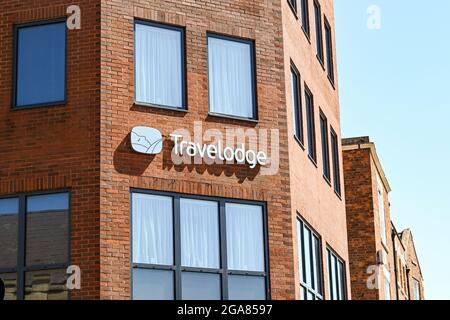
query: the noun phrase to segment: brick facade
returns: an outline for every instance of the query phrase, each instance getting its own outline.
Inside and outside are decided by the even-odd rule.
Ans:
[[[23,23],[65,17],[67,7],[74,2],[62,0],[41,0],[32,2],[13,0],[5,0],[0,13],[0,138],[0,196],[39,191],[68,189],[71,193],[71,264],[79,265],[82,271],[81,289],[71,293],[73,299],[130,299],[130,188],[136,188],[267,202],[271,299],[299,299],[296,217],[300,214],[321,236],[325,289],[329,283],[326,265],[326,245],[332,247],[348,266],[344,194],[340,199],[322,176],[319,125],[319,108],[327,115],[329,123],[340,137],[340,123],[337,84],[331,85],[323,68],[315,57],[315,41],[305,38],[297,19],[284,0],[252,1],[248,0],[198,1],[126,0],[80,0],[75,3],[81,7],[81,30],[68,30],[67,45],[67,102],[63,105],[11,111],[11,87],[13,71],[13,25]],[[166,142],[162,154],[151,157],[134,153],[130,146],[130,131],[134,126],[143,125],[159,129],[165,136],[177,129],[184,128],[192,132],[195,121],[201,121],[204,129],[215,128],[223,131],[228,128],[278,129],[280,142],[280,167],[277,175],[263,176],[256,170],[234,166],[174,165],[170,159],[171,145]],[[188,112],[167,110],[141,106],[134,103],[134,19],[139,19],[184,27],[186,40],[187,97]],[[258,115],[258,122],[244,121],[208,116],[207,32],[251,39],[255,41]],[[292,135],[290,60],[298,67],[302,77],[315,96],[318,166],[314,165]],[[334,26],[333,1],[322,2],[322,10],[330,24]],[[312,2],[310,6],[311,39],[315,39]],[[350,299],[350,281],[347,294]]]
[[[391,190],[377,155],[374,143],[367,137],[343,139],[343,153],[348,239],[352,293],[355,300],[410,300],[411,276],[419,281],[423,296],[423,281],[413,243],[408,245],[410,240],[408,231],[398,233],[391,219],[390,206],[388,195]],[[386,240],[382,240],[382,229],[381,224],[383,220],[380,216],[382,211],[379,195],[383,195],[382,201],[384,208],[384,225]],[[411,255],[416,263],[412,264],[410,260]],[[389,281],[389,288],[385,283],[386,277]]]

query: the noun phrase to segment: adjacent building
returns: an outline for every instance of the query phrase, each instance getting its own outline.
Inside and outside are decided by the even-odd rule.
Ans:
[[[333,0],[228,1],[123,0],[33,1],[3,0],[0,15],[0,275],[6,284],[7,299],[351,299],[350,278],[342,160],[340,147],[341,135],[335,48]],[[66,283],[69,274],[81,283],[69,290]],[[383,175],[379,183],[386,189]]]
[[[410,229],[398,232],[391,219],[390,204],[388,195],[391,190],[390,186],[380,162],[373,142],[367,137],[342,139],[347,220],[351,283],[353,299],[358,300],[424,300],[423,279],[413,241]]]

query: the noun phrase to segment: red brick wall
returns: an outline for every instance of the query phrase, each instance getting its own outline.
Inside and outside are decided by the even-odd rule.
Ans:
[[[367,280],[369,276],[366,269],[371,265],[376,265],[376,240],[374,202],[375,201],[373,192],[370,149],[356,149],[352,150],[343,151],[345,183],[345,192],[347,216],[348,242],[350,261],[350,274],[353,299],[358,300],[372,299],[379,300],[379,294],[378,290],[369,290],[367,287]]]
[[[73,297],[100,298],[99,289],[99,184],[100,180],[99,163],[99,125],[100,97],[99,84],[100,80],[99,1],[93,0],[77,0],[82,10],[82,30],[68,30],[67,47],[67,103],[63,105],[22,110],[11,110],[13,59],[13,25],[49,19],[66,17],[66,9],[74,1],[58,0],[25,1],[21,0],[2,0],[0,14],[0,195],[47,190],[70,189],[72,197],[71,227],[72,237],[71,263],[80,266],[82,271],[82,290],[73,292]]]
[[[340,157],[340,171],[342,200],[335,194],[333,185],[328,183],[323,177],[323,167],[319,115],[319,108],[327,118],[329,127],[333,128],[337,134],[340,142],[340,113],[337,76],[333,87],[327,76],[326,66],[322,65],[316,57],[316,34],[313,1],[309,0],[310,32],[310,38],[306,36],[302,29],[300,15],[301,9],[298,1],[298,15],[294,15],[287,1],[283,0],[282,4],[283,14],[283,34],[287,109],[288,119],[288,137],[290,164],[290,175],[293,224],[298,212],[307,223],[321,236],[324,277],[325,297],[328,298],[328,274],[326,250],[327,245],[331,246],[345,262],[347,267],[347,279],[349,272],[348,268],[347,231],[343,179],[343,170],[342,161]],[[297,68],[301,77],[301,97],[303,113],[304,139],[304,146],[306,150],[302,148],[294,137],[291,77],[290,64],[291,60]],[[305,82],[314,96],[317,160],[316,165],[308,158],[305,101],[304,96]],[[332,27],[333,38],[335,34],[334,23],[334,10],[333,1],[320,1],[322,13],[327,19]],[[336,54],[335,39],[333,39],[334,56]],[[351,296],[350,289],[350,282],[348,281],[348,295]],[[298,242],[296,234],[294,235],[295,246]],[[329,137],[329,146],[331,151],[331,141]],[[332,166],[330,162],[331,173],[333,173]]]
[[[281,167],[277,176],[262,176],[251,170],[225,167],[197,165],[187,166],[174,166],[170,161],[170,147],[161,154],[154,157],[133,154],[128,143],[130,130],[137,125],[144,125],[158,129],[166,135],[181,127],[192,131],[194,121],[202,121],[204,129],[233,127],[280,129],[280,141],[286,141],[286,114],[280,1],[227,0],[211,2],[187,2],[154,0],[102,1],[102,65],[101,130],[101,299],[130,298],[130,214],[129,209],[130,187],[245,199],[268,201],[269,243],[272,299],[295,299],[293,229],[290,205],[289,166],[287,144],[282,144],[280,154]],[[133,105],[134,87],[134,44],[133,19],[138,18],[181,26],[186,28],[188,113],[183,113]],[[209,32],[255,39],[259,120],[258,124],[208,117],[207,39],[205,34]]]

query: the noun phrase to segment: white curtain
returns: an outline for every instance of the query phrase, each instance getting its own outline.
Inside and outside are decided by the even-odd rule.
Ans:
[[[141,24],[136,24],[135,37],[135,47],[136,101],[141,102],[173,107],[182,108],[182,56],[181,47],[182,35],[181,31]]]
[[[182,266],[206,268],[220,268],[219,241],[218,203],[216,202],[195,200],[191,199],[181,199],[180,202],[181,209],[180,213],[181,233],[181,246]]]
[[[264,265],[264,250],[263,223],[262,206],[235,204],[227,203],[226,208],[227,247],[228,268],[232,270],[253,271],[263,272],[265,270]]]
[[[172,198],[170,197],[147,195],[134,193],[132,197],[132,234],[133,262],[138,263],[167,265],[173,265],[173,221]]]
[[[216,38],[209,36],[208,41],[209,84],[210,108],[212,112],[236,116],[251,118],[253,117],[253,103],[251,57],[251,45],[247,43]]]

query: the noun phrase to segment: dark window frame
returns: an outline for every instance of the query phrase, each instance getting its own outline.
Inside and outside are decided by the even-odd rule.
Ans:
[[[152,21],[139,18],[135,18],[133,24],[133,46],[134,54],[133,52],[134,64],[133,68],[134,78],[134,96],[133,94],[134,105],[153,108],[160,109],[165,109],[173,111],[188,112],[188,95],[187,91],[188,87],[187,82],[187,67],[186,32],[186,28],[182,26]],[[153,27],[158,28],[180,32],[181,36],[180,46],[181,54],[181,64],[182,96],[182,106],[181,108],[165,105],[141,101],[136,100],[136,85],[137,81],[136,64],[136,25],[138,24],[145,25]]]
[[[255,122],[259,121],[258,108],[257,79],[256,52],[256,45],[255,40],[251,39],[227,35],[219,33],[207,31],[206,36],[206,45],[207,51],[206,55],[207,59],[207,71],[208,99],[208,116],[232,119]],[[209,60],[209,38],[238,42],[250,45],[251,70],[252,90],[252,117],[245,117],[233,115],[217,112],[211,111],[211,99],[210,80],[209,73],[210,75]]]
[[[340,165],[339,146],[339,141],[338,136],[334,129],[330,126],[331,142],[331,149],[333,169],[333,184],[334,190],[336,194],[340,199],[341,197],[342,190],[341,181]]]
[[[333,37],[331,25],[329,23],[326,17],[324,17],[325,33],[325,38],[327,57],[327,74],[328,78],[334,88],[335,82],[334,59],[333,42]]]
[[[297,5],[297,0],[287,0],[289,6],[293,12],[294,16],[297,18],[298,18],[297,13],[298,12]]]
[[[327,118],[323,112],[322,110],[319,111],[320,123],[321,141],[322,151],[322,155],[323,175],[324,179],[331,185],[331,177],[330,156],[330,152],[328,134],[328,122]]]
[[[323,68],[324,62],[324,52],[323,41],[322,20],[322,14],[321,7],[320,3],[316,0],[314,0],[314,12],[315,16],[316,48],[316,55]]]
[[[339,256],[335,250],[331,248],[328,244],[326,249],[327,253],[327,263],[329,279],[328,287],[329,295],[329,300],[347,300],[348,296],[347,279],[346,262]],[[339,269],[337,267],[339,263],[342,264],[342,270],[343,272],[341,282],[342,280],[342,291],[344,295],[343,297],[336,297],[339,299],[334,299],[332,286],[333,282],[331,268],[332,258],[331,260],[332,255],[336,260],[337,262],[335,270],[336,277],[334,285],[338,286],[339,277],[338,274]],[[339,295],[339,290],[338,293]]]
[[[297,240],[297,245],[302,247],[301,252],[302,256],[298,258],[300,273],[299,271],[300,287],[300,292],[302,289],[313,295],[315,300],[325,300],[324,289],[324,282],[322,240],[321,236],[311,227],[301,215],[297,211],[297,223],[300,223],[301,227],[301,235],[296,235],[302,238]],[[312,274],[310,275],[313,282],[315,284],[314,268],[313,249],[313,243],[312,239],[317,238],[319,245],[319,251],[318,255],[319,261],[316,261],[316,265],[317,271],[321,278],[319,279],[322,292],[318,291],[318,288],[313,288],[304,282],[303,279],[305,276],[306,270],[305,265],[305,253],[304,228],[306,228],[310,231],[311,237],[309,241],[310,247],[309,249],[310,253],[310,258],[311,268]],[[297,252],[300,250],[297,246]]]
[[[317,167],[317,147],[316,140],[315,115],[314,96],[309,88],[305,82],[304,84],[305,102],[305,106],[307,127],[308,149],[308,156],[315,166]],[[308,98],[311,101],[308,105]]]
[[[301,80],[301,76],[298,70],[293,62],[291,60],[291,86],[295,85],[293,84],[292,78],[295,74],[297,82],[297,87],[296,89],[292,87],[292,92],[295,90],[297,94],[297,105],[292,105],[294,113],[293,115],[294,125],[294,136],[304,150],[304,131],[303,114],[302,95]],[[294,97],[292,97],[292,101],[294,101]]]
[[[26,272],[35,271],[40,271],[62,269],[67,269],[71,264],[71,215],[72,206],[71,191],[68,189],[60,189],[56,190],[51,190],[40,192],[22,193],[0,196],[0,199],[11,199],[15,198],[19,200],[18,223],[17,263],[16,268],[0,268],[0,274],[11,273],[15,273],[17,277],[16,289],[17,300],[23,300],[25,297],[25,280]],[[68,194],[68,232],[69,236],[68,243],[68,259],[67,263],[47,264],[26,266],[26,225],[27,207],[26,203],[28,197],[48,195],[53,195],[55,194]],[[70,301],[71,294],[70,290],[68,290],[68,298]]]
[[[23,28],[27,28],[47,25],[54,24],[65,23],[67,19],[65,18],[57,18],[53,19],[43,20],[26,23],[21,23],[13,25],[13,55],[12,90],[11,109],[15,111],[19,110],[35,108],[51,107],[65,105],[67,102],[67,89],[68,53],[68,35],[66,26],[64,29],[65,52],[64,75],[64,99],[60,101],[38,103],[20,106],[17,105],[18,83],[18,74],[17,76],[19,59],[18,60],[19,34],[19,29]]]
[[[221,278],[221,300],[228,300],[228,276],[233,275],[264,277],[266,290],[265,292],[266,300],[271,300],[269,253],[267,202],[234,199],[221,197],[214,197],[172,192],[159,191],[136,188],[130,188],[130,277],[131,299],[133,299],[133,269],[138,268],[157,270],[166,270],[174,272],[174,300],[182,300],[182,272],[194,272],[219,274]],[[165,265],[145,264],[135,264],[133,261],[132,213],[133,215],[132,201],[131,201],[133,193],[168,197],[172,197],[174,250],[174,264],[170,266]],[[181,245],[180,222],[180,201],[182,198],[207,201],[214,201],[218,203],[219,225],[219,246],[221,267],[217,269],[181,266]],[[264,264],[265,272],[235,270],[229,270],[227,266],[226,217],[225,205],[228,203],[261,206],[263,218]]]
[[[300,0],[301,2],[301,15],[302,29],[307,37],[308,41],[310,41],[310,27],[309,8],[309,0]]]

